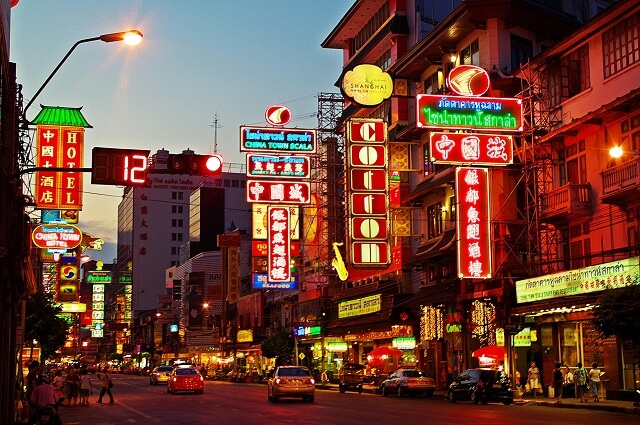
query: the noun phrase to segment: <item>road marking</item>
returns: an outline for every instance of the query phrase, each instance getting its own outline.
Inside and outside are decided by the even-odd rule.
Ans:
[[[146,419],[152,420],[156,422],[160,422],[160,419],[154,418],[152,416],[145,414],[145,413],[138,410],[120,402],[117,403],[117,404],[128,410],[133,413],[137,414],[145,418]]]

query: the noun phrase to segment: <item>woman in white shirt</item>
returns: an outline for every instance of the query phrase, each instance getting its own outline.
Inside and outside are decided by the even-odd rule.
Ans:
[[[599,398],[598,394],[600,386],[600,379],[602,372],[598,368],[598,363],[593,362],[592,367],[589,373],[589,378],[592,392],[595,402],[599,402]]]

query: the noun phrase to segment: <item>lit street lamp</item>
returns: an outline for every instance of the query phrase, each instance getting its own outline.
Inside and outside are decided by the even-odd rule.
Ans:
[[[137,30],[129,30],[131,31],[104,34],[99,36],[78,40],[71,48],[48,77],[23,109],[22,114],[21,121],[26,124],[30,123],[26,120],[26,113],[28,109],[57,72],[75,49],[78,45],[89,42],[96,41],[102,41],[107,43],[119,41],[122,41],[131,46],[139,44],[141,41],[143,36],[141,32]]]

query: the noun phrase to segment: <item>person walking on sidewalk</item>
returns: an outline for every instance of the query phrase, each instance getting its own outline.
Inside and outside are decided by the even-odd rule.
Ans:
[[[595,402],[599,402],[599,392],[601,380],[600,378],[602,373],[598,367],[598,363],[595,362],[592,364],[592,368],[589,372],[589,378],[592,392]]]
[[[561,403],[562,396],[563,390],[564,379],[561,362],[556,362],[555,367],[553,373],[553,378],[555,395],[557,403]]]
[[[587,402],[586,393],[588,386],[587,384],[588,382],[587,372],[580,361],[576,364],[578,368],[575,373],[575,377],[577,382],[577,394],[580,398],[580,402]]]
[[[107,370],[105,366],[102,374],[98,376],[102,382],[102,386],[97,403],[102,403],[102,400],[105,393],[109,394],[110,400],[110,404],[114,404],[114,399],[111,390],[112,384],[110,376],[107,374]]]
[[[528,375],[527,379],[532,393],[535,399],[537,394],[540,381],[539,383],[540,372],[537,367],[535,362],[531,362],[530,367],[528,370]]]

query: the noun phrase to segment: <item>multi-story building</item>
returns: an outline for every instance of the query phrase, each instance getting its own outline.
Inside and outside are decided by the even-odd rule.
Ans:
[[[350,118],[377,118],[387,123],[389,156],[389,206],[392,219],[390,244],[391,260],[387,267],[360,269],[349,267],[349,276],[333,299],[340,309],[375,297],[380,306],[373,311],[365,309],[348,318],[333,309],[326,333],[349,342],[343,358],[358,362],[367,361],[367,355],[375,346],[392,344],[406,336],[413,337],[418,344],[415,350],[406,350],[403,361],[418,365],[436,377],[443,388],[452,375],[478,362],[471,354],[482,346],[497,345],[512,353],[510,342],[523,323],[510,315],[517,281],[532,276],[531,263],[540,259],[531,247],[533,199],[526,199],[534,188],[525,180],[527,161],[525,154],[535,128],[530,124],[533,106],[524,105],[524,121],[520,131],[514,133],[515,157],[511,165],[486,169],[489,205],[486,224],[492,261],[481,278],[471,277],[458,264],[461,257],[461,235],[456,222],[461,203],[460,194],[456,193],[456,166],[433,161],[429,143],[431,134],[444,129],[418,125],[417,95],[451,95],[446,82],[449,71],[460,65],[473,65],[487,70],[491,86],[485,97],[521,99],[533,105],[533,99],[523,96],[523,80],[513,75],[516,71],[579,27],[582,22],[604,9],[612,2],[588,2],[573,10],[568,6],[551,7],[542,1],[465,1],[436,7],[422,2],[362,1],[355,3],[323,43],[323,47],[341,49],[344,53],[343,75],[361,64],[374,64],[394,77],[394,90],[390,98],[377,105],[365,107],[353,101],[346,101],[341,123],[348,127]],[[519,362],[536,359],[541,355],[535,348],[518,353]],[[410,215],[410,232],[397,228],[407,210]],[[483,130],[503,137],[508,133],[489,127]],[[514,361],[506,364],[510,372],[521,365]],[[347,194],[345,201],[347,212],[351,201]],[[478,133],[482,129],[470,128],[465,131]],[[397,161],[398,151],[405,160]],[[350,171],[347,164],[347,183]]]
[[[543,370],[545,383],[551,382],[553,362],[559,361],[573,368],[579,361],[588,366],[595,362],[606,371],[609,398],[635,387],[633,363],[639,351],[626,341],[601,337],[590,320],[603,289],[638,283],[639,267],[638,218],[640,202],[638,195],[638,150],[640,146],[640,67],[640,4],[635,1],[619,1],[541,53],[520,69],[516,76],[524,81],[523,100],[530,103],[531,126],[523,139],[524,176],[528,192],[537,195],[526,203],[531,215],[527,237],[530,245],[525,263],[532,272],[531,278],[515,282],[515,304],[510,312],[512,321],[522,324],[531,337],[527,347],[516,346],[513,351],[520,356],[512,362],[522,372],[526,367],[520,359],[527,351],[535,352]],[[621,148],[620,155],[612,156],[611,148]]]
[[[181,264],[181,252],[189,252],[191,257],[204,249],[218,249],[215,236],[226,233],[232,223],[239,229],[246,231],[250,225],[251,212],[246,202],[246,175],[231,170],[242,171],[243,164],[227,164],[221,174],[214,176],[179,174],[169,174],[167,168],[169,152],[162,150],[153,155],[151,167],[147,175],[147,187],[127,187],[118,208],[118,253],[116,271],[117,279],[130,280],[131,294],[126,293],[123,308],[118,320],[125,323],[131,323],[134,311],[147,311],[159,307],[158,297],[167,294],[165,274],[167,268]],[[190,244],[190,225],[197,240]],[[123,334],[125,340],[130,336]],[[189,225],[191,215],[193,223]]]

